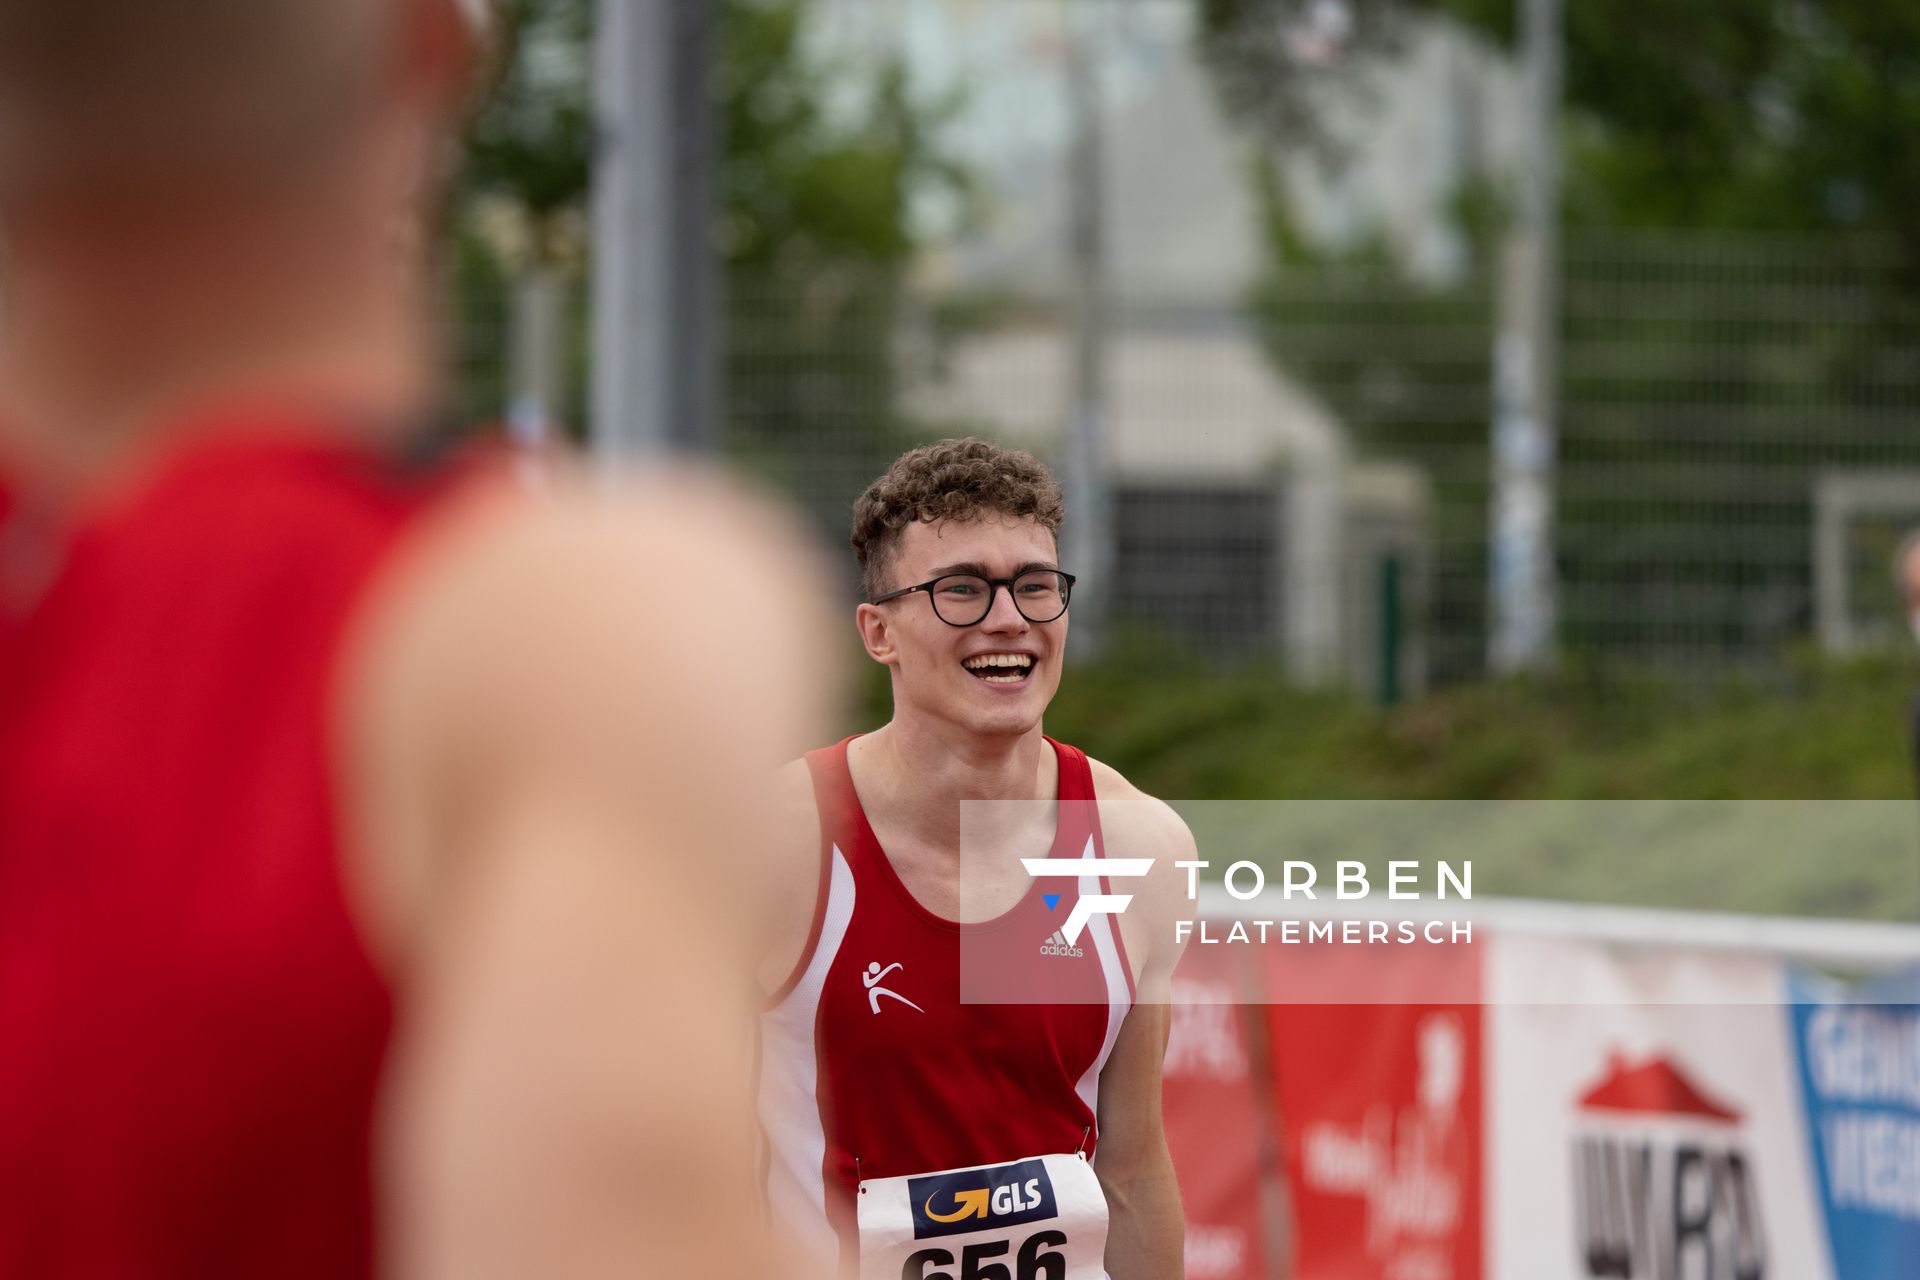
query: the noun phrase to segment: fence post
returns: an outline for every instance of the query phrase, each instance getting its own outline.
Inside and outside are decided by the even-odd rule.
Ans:
[[[673,450],[711,451],[717,444],[718,367],[713,238],[715,135],[712,82],[715,17],[711,0],[599,0],[595,40],[595,158],[593,180],[593,348],[591,438],[601,457]]]
[[[1491,614],[1489,664],[1495,675],[1548,668],[1553,664],[1557,611],[1553,547],[1557,393],[1556,338],[1558,310],[1558,114],[1561,73],[1561,0],[1517,0],[1525,61],[1521,193],[1518,223],[1502,256],[1494,366],[1493,489],[1490,516],[1490,562]]]
[[[1070,157],[1072,289],[1073,387],[1064,466],[1068,516],[1063,563],[1079,580],[1075,605],[1077,649],[1097,658],[1107,642],[1113,590],[1114,537],[1109,442],[1105,253],[1102,103],[1095,42],[1103,0],[1065,0],[1067,85],[1075,131]]]
[[[537,263],[526,268],[512,283],[509,328],[507,424],[515,441],[534,449],[552,442],[559,435],[566,413],[566,288],[558,273],[549,266]]]

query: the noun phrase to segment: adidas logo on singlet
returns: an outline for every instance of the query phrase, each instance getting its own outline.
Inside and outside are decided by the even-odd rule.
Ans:
[[[1069,945],[1060,931],[1056,931],[1038,948],[1042,955],[1077,958],[1084,955],[1084,949]]]

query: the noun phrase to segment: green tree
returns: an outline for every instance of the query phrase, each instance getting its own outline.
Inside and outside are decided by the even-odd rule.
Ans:
[[[1443,281],[1413,279],[1403,270],[1383,236],[1365,236],[1352,246],[1331,250],[1311,243],[1294,221],[1275,164],[1261,156],[1253,165],[1265,250],[1263,266],[1248,292],[1249,311],[1270,359],[1319,394],[1365,456],[1412,461],[1427,475],[1433,498],[1433,564],[1426,605],[1429,675],[1441,684],[1480,672],[1485,648],[1489,390],[1493,292],[1486,235],[1469,236],[1473,249],[1462,276]]]
[[[935,188],[964,189],[965,177],[939,147],[939,129],[953,104],[918,100],[898,60],[867,69],[828,64],[807,52],[803,0],[720,0],[717,16],[716,114],[721,140],[714,244],[724,272],[724,397],[729,448],[798,491],[844,488],[840,476],[865,473],[895,442],[893,348],[902,279],[917,245],[910,205],[919,193]],[[590,58],[593,0],[512,0],[505,10],[507,42],[497,89],[476,119],[467,154],[463,193],[498,261],[577,267],[582,254],[592,132]]]
[[[1570,0],[1565,9],[1565,98],[1568,114],[1567,216],[1578,225],[1877,231],[1898,239],[1910,266],[1920,266],[1920,149],[1912,145],[1920,124],[1920,6],[1876,0],[1671,0],[1636,10],[1628,22],[1613,5]],[[1439,0],[1439,7],[1501,41],[1511,41],[1514,0]]]
[[[721,243],[726,275],[728,330],[725,363],[730,445],[737,456],[816,508],[821,520],[839,530],[848,498],[899,449],[903,425],[895,415],[895,354],[905,273],[918,246],[910,206],[918,193],[966,190],[966,176],[940,146],[939,130],[956,104],[916,100],[901,62],[892,59],[866,74],[809,57],[803,47],[804,5],[791,0],[773,3],[732,0],[723,9],[724,50],[718,96],[728,145],[722,175]]]
[[[500,0],[500,53],[491,87],[472,121],[456,195],[453,246],[454,285],[462,327],[457,336],[463,421],[495,422],[507,406],[505,352],[510,332],[543,286],[573,293],[572,328],[559,356],[573,407],[584,403],[587,339],[580,283],[584,266],[592,129],[592,105],[588,58],[594,10],[592,0]],[[568,404],[546,406],[565,419]]]
[[[1920,6],[1875,0],[1670,0],[1624,12],[1603,0],[1563,0],[1567,158],[1564,208],[1577,226],[1880,231],[1899,239],[1910,265],[1920,266],[1920,104]],[[1511,48],[1518,0],[1350,0],[1353,26],[1345,57],[1329,68],[1302,65],[1289,53],[1288,29],[1310,7],[1301,0],[1200,0],[1201,47],[1228,108],[1269,138],[1297,145],[1319,139],[1312,93],[1329,81],[1349,80],[1401,49],[1409,22],[1444,14]]]
[[[468,195],[509,200],[537,223],[578,215],[589,190],[593,122],[589,54],[594,14],[593,0],[507,0],[498,7],[502,22],[502,51],[495,83],[475,117],[467,143],[462,185]]]
[[[1808,626],[1811,596],[1806,555],[1809,492],[1816,467],[1920,463],[1920,441],[1901,426],[1915,396],[1911,354],[1920,337],[1920,127],[1920,8],[1860,0],[1676,0],[1622,16],[1599,0],[1566,0],[1563,220],[1569,229],[1563,287],[1558,554],[1564,590],[1563,643],[1577,654],[1604,656],[1615,646],[1641,658],[1670,643],[1750,662],[1779,652]],[[1292,235],[1283,190],[1262,188],[1275,234],[1252,302],[1274,358],[1327,395],[1364,449],[1415,459],[1426,467],[1440,498],[1439,624],[1450,629],[1476,617],[1483,592],[1487,400],[1463,392],[1487,384],[1499,191],[1461,192],[1475,260],[1461,281],[1439,288],[1408,280],[1378,246],[1332,255]],[[1268,147],[1328,150],[1313,109],[1328,91],[1359,84],[1401,47],[1407,23],[1442,13],[1510,43],[1515,0],[1355,0],[1352,39],[1337,66],[1300,66],[1286,36],[1307,6],[1275,0],[1202,0],[1201,46],[1224,103]],[[1815,232],[1768,276],[1739,261],[1623,234],[1662,230]],[[1329,340],[1330,317],[1367,341]],[[1482,357],[1440,358],[1457,343],[1477,344]],[[1445,311],[1463,331],[1425,322]]]

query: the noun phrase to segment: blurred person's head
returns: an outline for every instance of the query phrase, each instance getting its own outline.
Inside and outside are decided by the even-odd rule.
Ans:
[[[89,359],[123,383],[223,375],[208,360],[244,380],[248,364],[291,360],[286,348],[339,342],[356,332],[401,348],[418,366],[425,363],[422,230],[444,184],[453,130],[463,111],[481,47],[485,9],[466,0],[0,0],[0,211],[10,384],[59,378],[64,361]],[[81,387],[97,369],[70,369],[65,384]]]
[[[901,456],[855,503],[851,542],[861,572],[864,600],[856,615],[868,655],[890,669],[896,713],[927,716],[985,736],[1016,736],[1035,729],[1058,686],[1068,629],[1067,585],[1059,579],[1057,534],[1065,511],[1059,486],[1047,468],[1029,454],[970,438],[925,445]]]
[[[1893,561],[1893,571],[1896,587],[1900,593],[1903,610],[1916,641],[1920,641],[1920,528],[1905,534],[1897,549]]]

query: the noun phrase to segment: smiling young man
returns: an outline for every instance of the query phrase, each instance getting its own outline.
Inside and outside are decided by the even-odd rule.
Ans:
[[[1041,719],[1062,678],[1073,578],[1056,560],[1063,499],[1050,473],[1030,455],[966,438],[924,446],[901,457],[855,504],[851,543],[864,579],[855,621],[867,655],[890,670],[894,716],[878,730],[811,753],[783,775],[792,841],[778,849],[772,879],[779,908],[764,976],[776,994],[763,1022],[761,1109],[769,1143],[768,1198],[782,1224],[874,1277],[996,1277],[1006,1280],[1164,1280],[1181,1275],[1183,1222],[1159,1108],[1169,978],[1179,953],[1171,921],[1190,909],[1175,861],[1193,857],[1193,839],[1175,814],[1078,750],[1044,736]],[[1100,867],[1075,876],[1029,877],[1023,858],[1151,859],[1146,876],[1107,883]],[[1081,896],[1129,893],[1129,909],[1071,924]],[[963,801],[1026,802],[971,808],[963,854]]]

